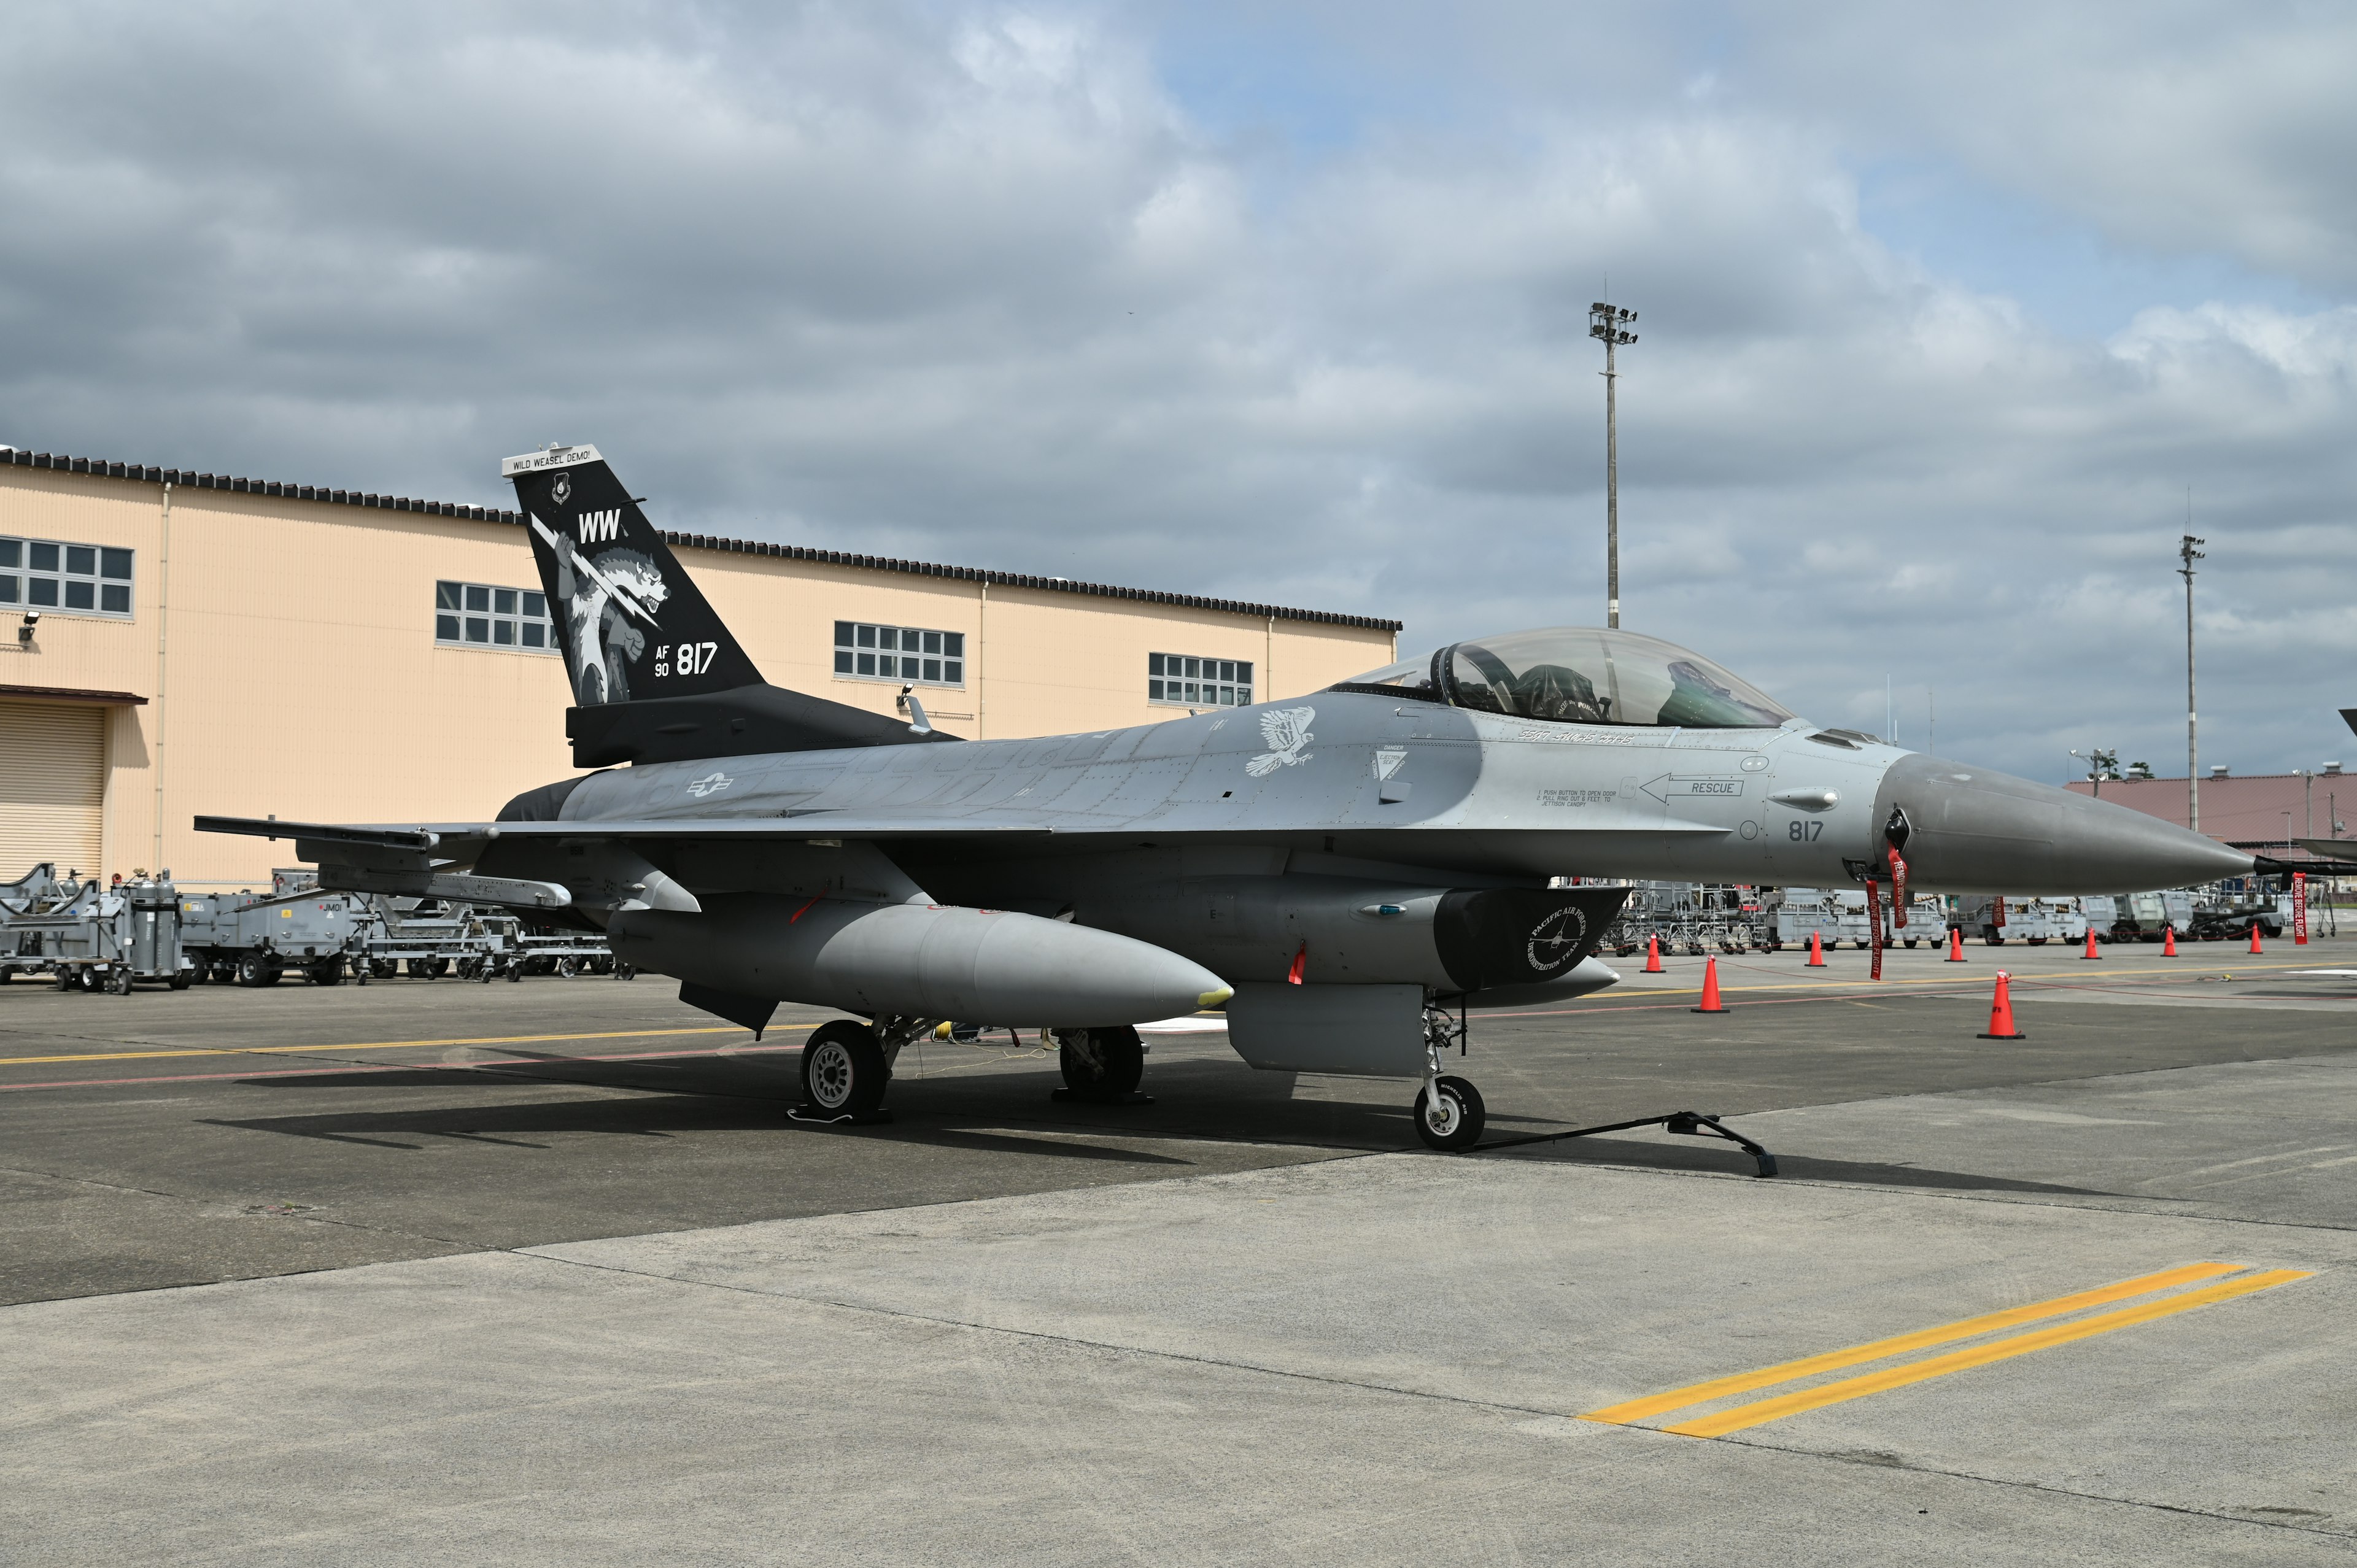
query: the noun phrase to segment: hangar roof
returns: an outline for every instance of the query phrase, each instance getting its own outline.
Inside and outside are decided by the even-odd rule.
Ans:
[[[2279,859],[2311,858],[2290,842],[2297,837],[2332,837],[2330,823],[2340,785],[2347,783],[2357,803],[2357,777],[2319,773],[2308,779],[2296,774],[2204,776],[2200,780],[2201,831],[2235,847],[2265,852]],[[2104,779],[2098,791],[2084,779],[2068,781],[2064,787],[2078,795],[2097,794],[2099,798],[2182,826],[2187,822],[2189,800],[2184,775],[2140,779]]]
[[[673,545],[1080,595],[1168,605],[1265,618],[1399,632],[1405,623],[1390,619],[1082,582],[1062,578],[919,562],[770,542],[665,531],[662,537]],[[148,482],[497,522],[522,527],[525,519],[516,510],[392,496],[17,449],[0,449],[0,464]]]

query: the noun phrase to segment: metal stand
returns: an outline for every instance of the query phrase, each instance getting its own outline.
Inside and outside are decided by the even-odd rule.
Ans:
[[[1581,1129],[1551,1136],[1556,1140],[1575,1138],[1660,1124],[1672,1133],[1690,1135],[1716,1135],[1739,1146],[1755,1159],[1758,1177],[1773,1177],[1779,1173],[1775,1155],[1755,1142],[1726,1126],[1717,1114],[1680,1112],[1621,1122]]]

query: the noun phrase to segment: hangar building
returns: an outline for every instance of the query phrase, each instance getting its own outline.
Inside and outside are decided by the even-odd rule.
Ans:
[[[333,821],[480,820],[519,790],[573,774],[562,716],[569,698],[520,513],[509,510],[0,448],[0,881],[46,859],[91,875],[168,866],[183,887],[254,886],[292,846],[192,832],[199,811]],[[682,560],[770,682],[888,714],[903,684],[913,684],[940,728],[971,737],[1006,737],[1153,723],[1194,710],[1314,690],[1394,659],[1398,621],[673,532]]]

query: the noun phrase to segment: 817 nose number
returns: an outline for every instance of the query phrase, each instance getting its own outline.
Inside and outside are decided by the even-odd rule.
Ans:
[[[1824,824],[1821,821],[1797,819],[1788,823],[1788,838],[1795,842],[1813,842],[1820,837]]]

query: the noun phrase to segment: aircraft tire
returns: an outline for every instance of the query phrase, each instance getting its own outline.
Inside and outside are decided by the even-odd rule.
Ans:
[[[871,1114],[880,1107],[888,1083],[889,1069],[871,1027],[847,1020],[834,1020],[816,1029],[806,1042],[800,1067],[803,1090],[808,1104],[822,1115],[858,1117]]]
[[[1060,1042],[1059,1065],[1066,1085],[1076,1094],[1092,1099],[1120,1100],[1136,1091],[1143,1076],[1144,1052],[1140,1036],[1133,1026],[1092,1029],[1086,1032],[1097,1059],[1092,1063],[1072,1040]]]
[[[1485,1126],[1486,1111],[1478,1090],[1468,1079],[1446,1075],[1437,1080],[1444,1109],[1438,1118],[1427,1113],[1428,1090],[1419,1090],[1414,1107],[1414,1119],[1418,1135],[1426,1146],[1437,1152],[1462,1152],[1475,1147]]]

